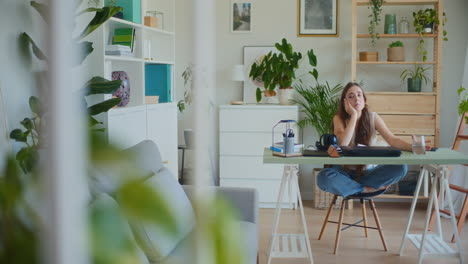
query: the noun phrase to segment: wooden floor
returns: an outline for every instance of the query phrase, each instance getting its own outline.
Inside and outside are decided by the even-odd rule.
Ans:
[[[403,234],[406,226],[410,207],[410,203],[393,203],[375,202],[383,228],[389,252],[384,251],[377,231],[369,229],[369,237],[365,239],[363,228],[350,228],[342,232],[338,256],[333,254],[333,250],[336,233],[336,224],[328,224],[322,239],[317,240],[326,210],[314,209],[310,201],[306,201],[304,206],[313,255],[315,264],[338,263],[360,264],[373,263],[385,264],[398,263],[417,263],[417,251],[411,243],[407,241],[403,256],[399,256],[398,252]],[[260,209],[260,263],[267,263],[267,253],[274,213],[275,209]],[[299,210],[283,209],[280,224],[280,233],[300,233],[302,229]],[[424,226],[426,204],[422,204],[417,207],[412,227],[410,233],[421,232]],[[361,211],[359,203],[354,203],[354,210],[345,210],[344,222],[360,221]],[[465,263],[468,263],[468,226],[466,226],[461,235],[462,247]],[[445,240],[449,241],[451,237],[451,228],[449,220],[442,218],[442,226]],[[304,259],[274,259],[271,263],[311,263]],[[426,259],[422,263],[460,263],[453,259]],[[367,205],[369,225],[376,226],[369,208]],[[333,220],[337,219],[339,211],[334,209],[329,219]],[[455,244],[451,245],[455,248]]]

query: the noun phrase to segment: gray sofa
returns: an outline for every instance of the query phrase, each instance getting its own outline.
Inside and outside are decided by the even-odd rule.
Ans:
[[[161,230],[144,224],[130,221],[130,226],[136,241],[144,256],[141,262],[148,263],[159,263],[163,264],[174,263],[193,263],[194,230],[198,227],[195,222],[194,212],[191,204],[194,191],[193,186],[181,186],[174,175],[163,165],[157,145],[152,141],[146,140],[126,150],[135,155],[138,161],[138,167],[155,174],[146,180],[150,186],[167,197],[166,201],[170,204],[176,219],[178,230],[176,237],[170,237]],[[221,196],[237,210],[238,221],[240,228],[243,250],[248,264],[258,263],[258,194],[255,189],[241,188],[207,187],[209,191],[215,192],[216,197]]]

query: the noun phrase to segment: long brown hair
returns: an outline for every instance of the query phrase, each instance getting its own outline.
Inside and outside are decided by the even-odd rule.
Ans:
[[[354,145],[360,144],[369,145],[372,134],[371,135],[370,118],[370,114],[368,109],[367,100],[366,96],[363,90],[359,84],[354,82],[349,82],[345,87],[341,95],[339,108],[337,114],[343,122],[344,127],[348,126],[347,125],[348,121],[351,117],[346,111],[345,104],[345,98],[348,91],[351,87],[356,86],[360,88],[362,92],[364,99],[365,105],[361,113],[361,116],[357,124],[356,128],[354,132]]]

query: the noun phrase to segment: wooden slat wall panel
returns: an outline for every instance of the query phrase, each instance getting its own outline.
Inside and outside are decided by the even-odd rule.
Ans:
[[[395,135],[397,136],[403,140],[409,143],[411,143],[412,140],[410,135]],[[430,140],[430,145],[434,145],[434,136],[425,136],[425,140]],[[378,135],[377,138],[377,142],[381,144],[382,142],[385,143],[385,141],[382,136]]]
[[[370,94],[366,95],[367,99],[367,103],[372,111],[379,113],[401,113],[424,114],[435,114],[436,109],[435,106],[436,101],[436,97],[431,95],[413,95],[409,93],[404,95],[388,95]]]
[[[408,115],[380,115],[386,124],[394,134],[404,134],[409,135],[413,134],[426,135],[435,135],[435,116]]]

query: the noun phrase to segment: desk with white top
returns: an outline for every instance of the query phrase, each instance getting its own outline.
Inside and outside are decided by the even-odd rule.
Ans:
[[[441,148],[436,151],[430,151],[423,155],[416,155],[410,152],[402,152],[401,157],[346,157],[342,156],[337,158],[325,157],[295,157],[285,158],[272,155],[272,151],[268,149],[264,150],[263,162],[270,164],[285,164],[285,172],[282,179],[281,188],[277,198],[279,202],[288,182],[298,189],[297,170],[298,164],[311,164],[322,165],[326,164],[349,165],[365,165],[369,164],[392,165],[404,164],[409,165],[422,165],[422,169],[413,198],[407,225],[401,244],[399,253],[402,255],[406,240],[410,240],[419,251],[418,263],[421,263],[424,257],[451,257],[459,259],[460,263],[463,263],[460,242],[458,235],[454,210],[448,182],[448,165],[461,164],[468,164],[468,156],[446,148]],[[299,206],[304,227],[304,234],[277,234],[281,208],[276,208],[270,245],[269,263],[273,257],[309,257],[312,264],[313,262],[303,209],[299,191],[298,192]],[[422,179],[431,175],[432,185],[427,210],[424,230],[422,234],[410,234],[409,232],[422,183]],[[445,195],[448,202],[451,215],[451,220],[456,240],[456,251],[443,240],[439,211],[439,203],[437,190],[438,182],[440,182],[440,192]],[[428,227],[433,205],[435,208],[438,231],[434,234],[428,234]],[[301,249],[284,247],[284,244],[295,244],[297,239]]]

